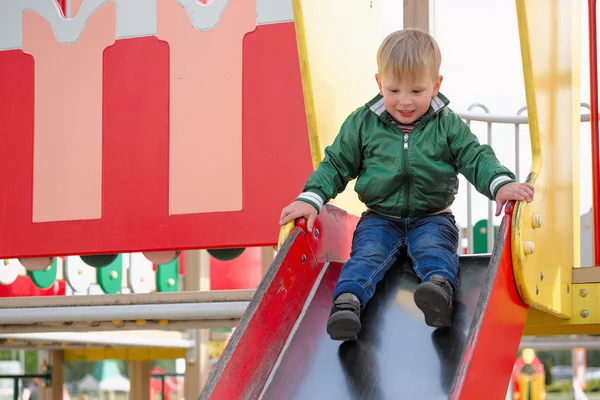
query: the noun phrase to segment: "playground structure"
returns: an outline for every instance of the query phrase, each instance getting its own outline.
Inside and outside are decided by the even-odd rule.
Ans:
[[[276,223],[281,207],[294,198],[347,113],[373,95],[374,58],[357,59],[355,54],[373,54],[382,37],[380,2],[246,1],[216,1],[208,5],[185,0],[157,0],[155,9],[146,1],[73,0],[59,4],[49,0],[5,1],[0,8],[0,119],[6,127],[0,138],[0,203],[5,204],[0,216],[0,236],[0,259],[9,260],[0,281],[14,284],[26,268],[31,281],[53,287],[62,267],[67,284],[83,288],[96,278],[106,295],[1,300],[0,331],[7,334],[60,330],[163,329],[210,328],[239,325],[201,398],[235,398],[230,379],[238,379],[237,394],[254,398],[267,389],[291,333],[302,326],[304,305],[312,301],[325,276],[329,286],[348,255],[351,233],[362,207],[349,186],[317,220],[318,236],[307,235],[301,220],[278,231]],[[486,306],[472,309],[471,345],[451,390],[455,398],[504,398],[521,336],[598,332],[599,260],[595,255],[594,267],[582,268],[579,259],[578,161],[579,91],[579,3],[516,0],[533,160],[528,180],[536,186],[536,201],[509,207],[485,264],[490,273],[477,298]],[[277,257],[257,291],[209,291],[202,286],[200,249],[217,251],[280,245]],[[190,292],[170,293],[177,289],[182,259]],[[185,357],[192,372],[199,356],[186,348],[176,354]],[[597,97],[594,91],[590,118],[597,138]],[[138,257],[134,268],[122,268],[125,255]],[[121,295],[124,269],[131,295]],[[249,368],[244,362],[262,360],[261,370]],[[497,384],[482,386],[483,378],[493,375]],[[501,347],[491,333],[502,336]],[[53,374],[53,388],[61,378]],[[492,370],[486,362],[497,360]]]
[[[545,397],[545,374],[543,365],[532,349],[524,349],[522,354],[518,357],[514,367],[512,378],[513,398],[515,400],[525,399],[536,400],[543,400]]]

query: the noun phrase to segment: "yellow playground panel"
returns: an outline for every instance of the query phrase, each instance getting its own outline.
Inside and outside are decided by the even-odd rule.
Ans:
[[[579,194],[580,190],[579,159],[581,24],[581,2],[566,0],[547,1],[543,0],[516,0],[532,149],[532,167],[529,179],[536,187],[535,200],[530,204],[518,203],[513,218],[513,264],[516,284],[523,300],[532,307],[524,331],[524,335],[587,334],[600,332],[600,267],[581,268],[579,256],[580,240],[579,236],[580,228]]]
[[[580,121],[579,98],[580,22],[580,5],[578,1],[517,0],[517,9],[532,151],[532,167],[529,179],[536,187],[535,200],[530,204],[518,204],[513,221],[513,265],[518,289],[524,301],[532,307],[562,318],[571,318],[572,278],[572,268],[579,265],[579,228],[579,127]]]
[[[332,143],[346,117],[354,110],[363,105],[378,93],[375,76],[377,70],[376,53],[383,35],[383,27],[380,0],[362,1],[333,0],[324,2],[294,0],[294,8],[304,93],[314,169],[318,166],[323,156],[325,147]],[[365,208],[354,192],[354,182],[350,182],[345,191],[330,203],[358,216]],[[358,30],[353,22],[360,21],[361,26]]]

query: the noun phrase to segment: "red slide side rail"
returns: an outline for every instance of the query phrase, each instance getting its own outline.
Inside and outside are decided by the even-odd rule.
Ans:
[[[511,251],[511,221],[514,204],[510,203],[506,208],[506,214],[489,265],[499,262],[495,275],[481,291],[488,290],[490,295],[479,297],[488,301],[479,304],[480,311],[476,313],[476,319],[472,326],[479,325],[478,331],[472,333],[453,385],[452,400],[504,399],[505,398],[529,309],[521,300],[514,279]]]
[[[301,220],[283,245],[269,270],[261,283],[203,390],[198,399],[223,400],[235,400],[243,398],[257,398],[262,390],[281,351],[323,269],[328,262],[344,262],[349,258],[352,236],[359,218],[330,205],[325,205],[317,219],[312,233],[307,233],[304,220]]]
[[[592,158],[592,170],[593,202],[593,214],[594,260],[594,265],[600,265],[600,181],[600,161],[599,138],[598,115],[598,91],[597,58],[596,9],[596,0],[588,0],[588,16],[589,38],[590,87],[590,103],[591,107],[590,111]]]

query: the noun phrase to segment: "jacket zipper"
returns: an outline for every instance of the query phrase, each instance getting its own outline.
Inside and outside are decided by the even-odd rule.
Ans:
[[[409,188],[408,165],[407,161],[408,153],[408,144],[409,134],[404,132],[404,171],[405,169],[404,177],[405,195],[404,210],[403,214],[405,219],[409,213],[409,194],[410,186]]]

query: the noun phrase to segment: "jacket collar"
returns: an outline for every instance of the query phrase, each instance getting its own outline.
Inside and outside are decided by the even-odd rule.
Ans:
[[[432,98],[429,109],[420,119],[420,121],[428,119],[449,105],[449,101],[442,93],[438,92],[436,96]],[[374,98],[369,101],[366,105],[369,109],[379,117],[385,120],[387,119],[388,113],[386,109],[385,109],[383,96],[381,94],[377,94]]]

